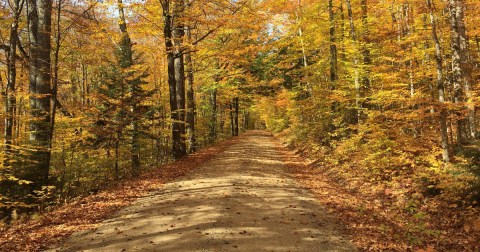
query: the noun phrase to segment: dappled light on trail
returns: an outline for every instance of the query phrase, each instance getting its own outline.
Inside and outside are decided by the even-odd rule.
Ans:
[[[189,175],[167,185],[161,190],[139,200],[133,205],[118,212],[114,218],[105,221],[96,230],[75,234],[61,247],[51,251],[120,251],[124,250],[129,251],[230,251],[236,249],[240,251],[350,251],[355,250],[345,239],[341,228],[337,226],[317,203],[309,192],[299,186],[291,177],[282,161],[281,153],[277,148],[270,134],[262,131],[254,131]]]

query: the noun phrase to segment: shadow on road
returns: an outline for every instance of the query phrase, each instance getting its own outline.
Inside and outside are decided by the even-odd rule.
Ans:
[[[354,247],[343,238],[341,230],[315,201],[311,194],[297,185],[288,173],[282,161],[281,154],[276,147],[270,134],[262,131],[255,131],[250,133],[215,158],[208,162],[191,174],[166,186],[154,194],[140,199],[133,205],[118,212],[116,216],[100,224],[98,228],[92,231],[74,234],[63,246],[51,251],[214,251],[355,251]]]

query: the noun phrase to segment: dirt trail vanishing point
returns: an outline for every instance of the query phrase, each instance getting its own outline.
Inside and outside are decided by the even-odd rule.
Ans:
[[[249,133],[223,152],[197,169],[191,174],[167,185],[156,193],[140,199],[131,206],[120,211],[110,219],[103,222],[94,230],[74,234],[61,246],[49,251],[233,251],[355,251],[354,247],[345,239],[340,228],[315,200],[312,194],[298,185],[290,175],[282,160],[282,155],[276,146],[275,140],[268,132],[254,131]]]

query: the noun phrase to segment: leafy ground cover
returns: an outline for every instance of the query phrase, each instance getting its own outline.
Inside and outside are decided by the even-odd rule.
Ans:
[[[301,151],[291,148],[286,149],[283,145],[278,147],[284,150],[284,159],[297,179],[308,188],[314,191],[321,204],[345,226],[356,246],[366,251],[480,251],[480,222],[478,209],[472,208],[465,209],[459,206],[447,203],[438,199],[414,197],[408,189],[410,185],[402,185],[397,188],[390,188],[380,184],[376,184],[348,174],[338,175],[342,172],[339,166],[326,165],[320,160],[312,161],[314,156],[305,149]]]
[[[231,139],[219,143],[214,146],[203,149],[198,152],[180,160],[157,168],[143,174],[139,178],[132,180],[124,181],[106,190],[90,196],[77,199],[56,209],[46,213],[41,214],[34,218],[2,227],[0,231],[0,251],[38,251],[44,249],[53,244],[60,242],[74,232],[93,228],[100,222],[121,208],[130,204],[137,198],[147,195],[151,192],[159,189],[165,183],[188,173],[221,152],[235,140]]]

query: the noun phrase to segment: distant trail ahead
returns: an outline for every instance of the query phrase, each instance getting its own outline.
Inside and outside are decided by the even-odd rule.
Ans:
[[[111,219],[104,221],[96,230],[75,234],[60,247],[50,251],[214,251],[355,251],[354,247],[347,242],[338,227],[316,202],[311,193],[301,188],[290,176],[282,160],[282,154],[276,146],[275,139],[268,133],[261,131],[250,132],[225,151],[197,169],[192,174],[169,184],[154,194],[140,199],[131,206],[120,211]]]

